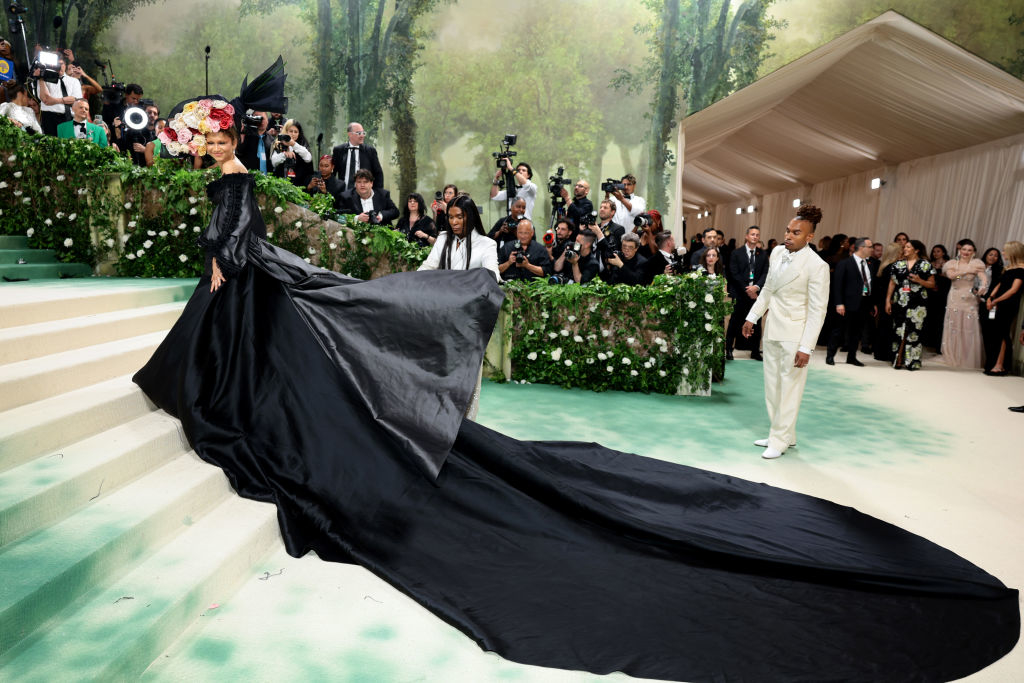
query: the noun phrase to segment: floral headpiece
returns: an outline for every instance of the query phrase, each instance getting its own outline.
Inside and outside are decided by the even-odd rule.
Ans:
[[[218,99],[201,99],[184,105],[183,110],[171,118],[158,137],[169,154],[176,156],[183,153],[200,156],[206,153],[206,135],[230,128],[234,122],[234,107],[226,101]]]

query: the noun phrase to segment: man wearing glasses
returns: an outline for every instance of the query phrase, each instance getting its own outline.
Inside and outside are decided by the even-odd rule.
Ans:
[[[593,205],[588,196],[590,189],[589,183],[585,180],[580,179],[575,185],[572,199],[570,199],[567,188],[563,186],[561,191],[563,196],[567,201],[565,208],[565,215],[573,221],[573,225],[577,227],[581,226],[581,221],[592,214],[593,210]]]
[[[634,225],[634,219],[639,215],[646,212],[646,203],[644,198],[634,195],[637,180],[631,173],[622,177],[621,182],[625,186],[624,190],[617,190],[611,193],[606,193],[606,199],[610,199],[615,207],[614,223],[629,228]]]
[[[352,122],[347,126],[348,142],[334,147],[332,151],[332,159],[337,176],[342,182],[342,191],[347,191],[354,187],[356,172],[361,169],[369,170],[373,178],[373,190],[383,189],[383,173],[375,148],[365,143],[366,132],[360,123]]]

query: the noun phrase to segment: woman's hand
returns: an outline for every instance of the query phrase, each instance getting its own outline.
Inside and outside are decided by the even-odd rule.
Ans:
[[[985,300],[985,305],[987,310],[991,311],[995,306],[996,305],[994,299],[990,298]]]
[[[226,282],[226,281],[217,263],[216,259],[213,259],[212,264],[212,268],[213,272],[211,280],[211,293],[215,292],[222,285]]]
[[[891,301],[887,300],[885,304],[885,311],[887,315],[891,315],[892,311],[892,308]]]

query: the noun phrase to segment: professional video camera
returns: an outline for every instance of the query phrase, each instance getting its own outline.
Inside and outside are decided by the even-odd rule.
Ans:
[[[509,150],[513,146],[517,143],[517,134],[506,134],[503,139],[498,152],[491,153],[496,160],[496,168],[506,168],[505,160],[517,156],[517,152]]]
[[[549,177],[548,191],[552,196],[552,202],[553,206],[564,206],[565,202],[562,192],[563,187],[567,185],[571,185],[573,181],[568,178],[564,178],[564,167],[559,166],[555,175]]]
[[[30,73],[37,73],[39,79],[50,83],[57,83],[60,77],[60,66],[58,53],[47,48],[42,48],[38,53],[36,59],[32,65]]]
[[[254,110],[248,109],[242,117],[241,121],[243,134],[258,134],[258,130],[262,122],[262,117],[254,113]]]
[[[625,184],[612,178],[610,178],[601,184],[600,188],[602,192],[609,193],[613,193],[617,191],[625,191]]]

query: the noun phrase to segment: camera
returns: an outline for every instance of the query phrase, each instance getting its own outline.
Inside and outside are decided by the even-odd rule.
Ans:
[[[568,283],[571,281],[569,277],[561,274],[554,274],[548,277],[548,284],[563,285]]]
[[[554,229],[549,229],[543,236],[543,241],[545,245],[549,246],[553,246],[556,242],[556,235]]]
[[[581,217],[580,222],[580,228],[588,226],[592,226],[596,225],[598,215],[596,211],[593,211],[588,215]]]
[[[510,147],[515,145],[517,141],[517,134],[506,134],[501,143],[502,149],[497,152],[492,153],[492,157],[496,159],[496,165],[498,169],[506,168],[505,160],[518,155],[517,152],[510,151]]]
[[[514,249],[512,253],[515,254],[515,262],[517,266],[521,265],[524,262],[525,258],[520,251],[522,246],[521,241],[517,239],[514,244]]]
[[[577,242],[571,242],[567,244],[563,253],[565,258],[570,261],[575,261],[580,257],[581,245]]]
[[[286,143],[291,141],[292,139],[290,135],[284,134],[282,134],[277,137],[277,141],[281,143]]]
[[[60,69],[59,56],[57,52],[41,48],[31,69],[34,72],[39,69],[39,78],[44,81],[51,83],[57,83],[60,76]]]
[[[669,260],[669,264],[671,267],[673,274],[680,275],[686,273],[689,269],[688,265],[685,258],[686,250],[684,247],[678,247]]]
[[[602,192],[609,193],[613,193],[617,191],[625,191],[625,184],[612,178],[610,178],[601,184],[600,188]]]
[[[502,226],[502,231],[511,232],[515,232],[518,226],[520,220],[511,215],[506,217]],[[517,246],[518,248],[518,241]]]
[[[262,123],[262,117],[254,114],[253,110],[249,109],[242,117],[242,133],[254,134],[258,134],[259,127]]]
[[[549,181],[548,190],[553,198],[553,203],[560,203],[564,205],[564,199],[561,195],[562,189],[565,185],[571,185],[573,181],[564,177],[564,167],[559,166],[555,175],[549,177]]]
[[[642,213],[634,218],[634,226],[638,228],[646,227],[652,225],[652,216],[648,213]]]
[[[443,195],[442,191],[435,191],[434,196],[436,202],[441,202],[443,199]]]

